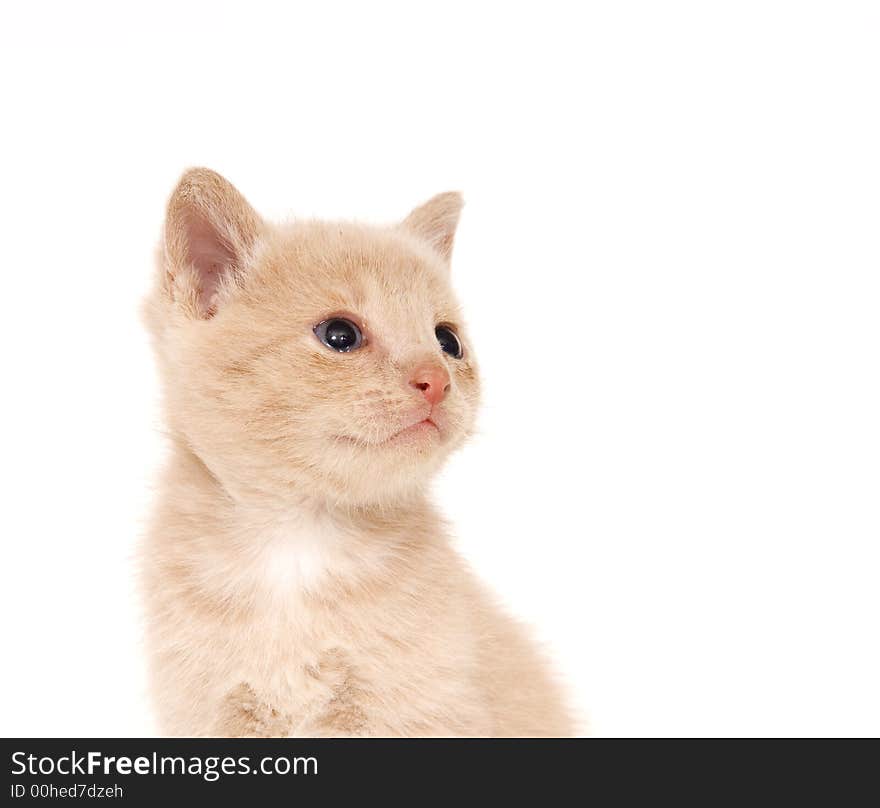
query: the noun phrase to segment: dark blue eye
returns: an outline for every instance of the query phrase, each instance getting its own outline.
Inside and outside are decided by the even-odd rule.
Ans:
[[[442,351],[457,359],[461,359],[463,355],[461,343],[454,331],[449,327],[444,325],[440,325],[435,328],[435,334]]]
[[[363,342],[363,335],[357,325],[344,318],[333,318],[322,322],[315,326],[314,332],[318,339],[329,348],[339,352],[348,352],[359,348]]]

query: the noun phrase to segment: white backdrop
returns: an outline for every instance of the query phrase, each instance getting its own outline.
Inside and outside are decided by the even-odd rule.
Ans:
[[[467,199],[453,267],[480,355],[486,393],[480,437],[447,468],[437,492],[464,553],[553,649],[597,735],[880,734],[878,623],[880,435],[880,272],[880,9],[872,3],[280,3],[6,3],[0,13],[3,338],[2,676],[0,730],[5,735],[135,735],[154,731],[145,699],[131,558],[162,452],[152,357],[136,311],[148,283],[166,196],[184,167],[205,164],[227,175],[264,214],[393,220],[437,191],[460,188]]]

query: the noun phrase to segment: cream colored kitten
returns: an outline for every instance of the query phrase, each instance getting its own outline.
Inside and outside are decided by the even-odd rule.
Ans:
[[[558,686],[521,626],[501,612],[450,545],[443,523],[425,495],[430,476],[471,431],[479,396],[474,353],[449,283],[449,259],[462,201],[454,192],[436,196],[395,227],[379,228],[350,223],[299,222],[281,227],[264,222],[227,180],[204,168],[186,172],[169,200],[157,285],[145,308],[163,380],[172,452],[143,554],[152,690],[163,732],[176,735],[330,736],[533,736],[570,734],[573,729]]]

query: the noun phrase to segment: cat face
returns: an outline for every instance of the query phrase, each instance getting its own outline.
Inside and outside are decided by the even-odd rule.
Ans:
[[[351,223],[304,222],[279,227],[263,222],[230,184],[208,170],[196,169],[186,173],[170,199],[158,289],[147,309],[159,356],[171,426],[233,497],[309,498],[349,504],[387,504],[419,489],[448,455],[472,431],[479,389],[474,353],[449,283],[449,257],[462,200],[455,194],[440,194],[398,225],[382,229]]]

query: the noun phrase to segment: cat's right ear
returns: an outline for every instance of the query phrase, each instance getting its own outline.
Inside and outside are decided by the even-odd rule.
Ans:
[[[455,234],[463,204],[462,195],[457,192],[447,192],[436,195],[427,202],[413,210],[402,223],[403,228],[425,240],[440,256],[448,264],[450,260]]]
[[[166,287],[174,300],[193,317],[207,319],[212,318],[226,296],[240,283],[265,226],[259,216],[233,185],[216,172],[203,168],[194,168],[185,172],[172,194],[168,204],[164,232]]]

